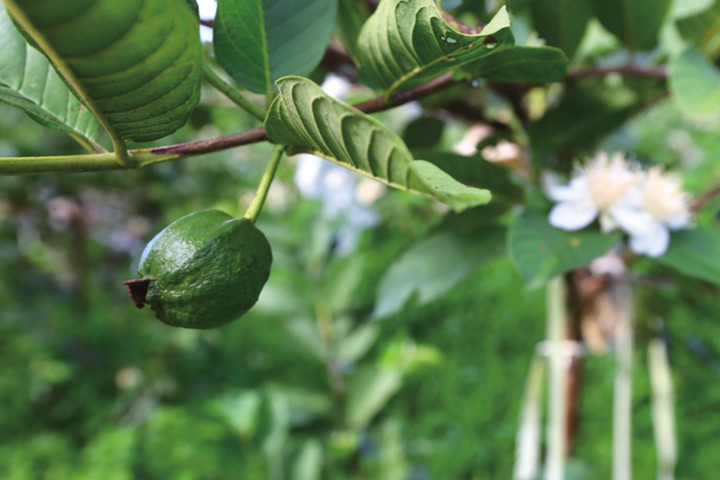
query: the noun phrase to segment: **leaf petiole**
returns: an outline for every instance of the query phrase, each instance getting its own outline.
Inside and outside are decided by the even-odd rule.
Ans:
[[[255,222],[261,211],[269,190],[271,184],[284,151],[285,147],[284,145],[277,145],[275,148],[259,184],[255,196],[251,202],[244,216],[253,223]]]
[[[204,64],[203,71],[204,77],[207,82],[223,94],[241,108],[261,122],[265,121],[265,111],[248,100],[236,89],[227,83],[220,77],[208,66]]]

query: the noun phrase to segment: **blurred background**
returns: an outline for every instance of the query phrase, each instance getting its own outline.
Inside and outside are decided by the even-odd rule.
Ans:
[[[0,423],[0,478],[11,480],[40,479],[376,479],[511,479],[523,392],[537,344],[545,337],[545,292],[527,289],[503,248],[507,212],[478,209],[457,216],[429,200],[381,188],[378,184],[313,158],[284,159],[258,224],[273,246],[274,262],[271,277],[256,307],[238,321],[212,332],[170,328],[133,306],[121,281],[135,277],[138,259],[146,242],[173,220],[198,209],[217,208],[239,217],[248,205],[271,150],[269,145],[259,144],[133,171],[59,176],[0,178]],[[633,404],[633,469],[637,480],[657,478],[646,345],[660,330],[668,348],[675,390],[679,479],[712,479],[720,469],[720,329],[717,289],[696,280],[666,278],[661,267],[640,264],[648,282],[638,285],[638,322]],[[718,125],[689,123],[667,102],[657,102],[604,137],[600,147],[609,151],[620,149],[682,171],[688,190],[699,192],[720,175]],[[610,479],[613,357],[601,354],[583,356],[579,386],[571,400],[575,412],[567,479]],[[384,113],[382,119],[415,148],[457,149],[469,124],[444,114],[419,116],[423,109],[414,105]],[[19,111],[0,105],[0,157],[79,153],[70,138],[38,126]],[[166,144],[238,132],[258,125],[210,90],[188,125],[162,142]],[[484,99],[495,119],[512,117],[512,107],[490,93]],[[716,205],[703,212],[714,218]]]

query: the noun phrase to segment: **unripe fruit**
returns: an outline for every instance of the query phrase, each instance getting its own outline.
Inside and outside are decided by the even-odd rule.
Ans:
[[[242,218],[235,219],[223,212],[216,210],[204,210],[190,214],[175,221],[158,234],[147,245],[140,260],[139,273],[149,287],[144,301],[137,306],[148,303],[158,319],[169,325],[201,329],[218,327],[239,317],[255,304],[264,285],[268,278],[272,261],[271,249],[264,235],[248,219]],[[155,279],[148,284],[146,279]]]

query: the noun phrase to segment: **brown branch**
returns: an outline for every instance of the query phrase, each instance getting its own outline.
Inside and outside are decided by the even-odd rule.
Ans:
[[[214,20],[212,19],[200,19],[200,24],[207,27],[212,28],[214,27]]]
[[[712,201],[716,196],[720,195],[720,182],[707,190],[697,197],[690,207],[691,213],[696,213],[699,211]]]
[[[164,154],[196,155],[213,152],[235,147],[269,140],[264,128],[258,127],[251,130],[230,135],[209,139],[153,148],[142,151],[159,155]],[[372,113],[382,111],[399,106],[424,97],[455,84],[450,72],[427,83],[410,90],[392,95],[386,104],[382,95],[352,106],[365,113]]]
[[[617,73],[624,76],[641,76],[654,77],[664,79],[668,77],[668,72],[665,67],[657,66],[645,66],[626,64],[626,65],[603,67],[597,66],[576,68],[567,72],[566,79],[570,81],[576,80],[581,78],[603,76],[614,73]]]

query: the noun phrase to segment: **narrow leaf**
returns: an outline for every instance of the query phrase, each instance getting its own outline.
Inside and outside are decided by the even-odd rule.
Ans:
[[[701,120],[716,117],[720,114],[720,71],[694,47],[689,47],[674,60],[671,67],[670,84],[670,89],[677,104],[684,113],[694,119]]]
[[[285,77],[277,82],[279,96],[273,101],[265,122],[265,128],[270,139],[275,142],[293,147],[293,151],[316,154],[352,170],[375,179],[392,187],[421,194],[446,203],[458,212],[490,201],[490,193],[486,190],[468,187],[460,183],[432,164],[414,159],[400,138],[377,120],[326,95],[321,88],[309,80],[301,77]]]
[[[337,9],[337,0],[304,0],[300,2],[285,0],[220,0],[215,21],[213,42],[217,59],[221,66],[242,86],[257,93],[266,93],[272,90],[275,80],[286,75],[308,75],[321,60],[334,27]]]
[[[368,7],[366,3],[355,0],[338,0],[337,24],[335,32],[348,53],[351,57],[356,58],[356,50],[357,40],[363,25],[366,22],[370,15]]]
[[[703,228],[697,228],[693,230],[678,231],[672,234],[669,248],[663,256],[659,257],[658,261],[687,275],[720,285],[720,235],[719,231]]]
[[[509,28],[511,22],[504,6],[478,35],[466,35],[455,30],[443,19],[432,0],[382,0],[377,9],[363,27],[358,39],[357,54],[360,65],[360,76],[369,80],[377,87],[391,91],[411,88],[450,71],[454,71],[473,61],[512,46],[515,42]]]
[[[44,126],[83,137],[90,140],[95,138],[98,130],[98,124],[93,115],[77,98],[56,73],[43,55],[28,45],[13,24],[6,12],[4,6],[0,3],[0,102],[20,108],[36,121]]]
[[[184,0],[134,0],[119,2],[108,0],[98,0],[90,6],[83,0],[54,1],[50,0],[5,0],[8,11],[48,58],[58,72],[96,116],[114,139],[146,141],[166,136],[182,126],[199,99],[203,52],[198,30],[198,21]]]
[[[671,0],[592,0],[596,15],[604,27],[619,38],[630,50],[649,50],[656,46],[660,29],[671,4]]]
[[[565,272],[584,265],[607,252],[617,244],[620,239],[620,233],[608,234],[589,230],[574,232],[569,232],[557,229],[551,226],[545,217],[530,209],[526,209],[516,217],[510,228],[508,245],[510,254],[529,288],[535,288],[543,285],[550,279]]]

